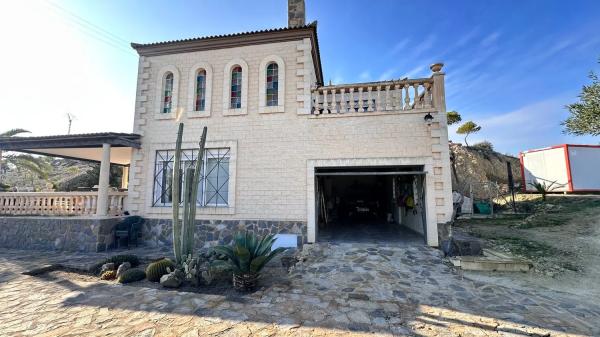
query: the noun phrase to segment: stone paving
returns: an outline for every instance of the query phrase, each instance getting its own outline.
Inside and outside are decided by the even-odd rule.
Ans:
[[[367,335],[396,336],[533,336],[600,335],[600,301],[542,289],[513,289],[464,279],[444,263],[439,251],[420,245],[352,243],[306,245],[299,262],[287,277],[254,293],[232,297],[172,291],[74,279],[25,276],[21,272],[48,262],[90,263],[102,255],[24,251],[0,249],[0,336],[131,336],[142,337],[165,336],[360,336]],[[137,250],[137,255],[149,251]]]

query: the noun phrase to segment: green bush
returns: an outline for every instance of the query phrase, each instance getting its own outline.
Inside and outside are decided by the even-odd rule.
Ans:
[[[168,274],[167,268],[169,268],[172,272],[175,268],[175,263],[167,258],[166,258],[150,263],[146,269],[146,274],[149,281],[155,282],[159,282],[161,277],[166,274]]]
[[[134,255],[126,254],[122,254],[120,255],[116,255],[103,260],[95,264],[90,268],[90,272],[96,275],[100,274],[102,265],[109,263],[114,263],[116,269],[124,262],[129,262],[133,268],[140,264],[138,257]]]
[[[118,282],[121,283],[129,283],[138,281],[142,280],[146,278],[146,274],[143,270],[137,269],[130,269],[126,271],[119,277]]]

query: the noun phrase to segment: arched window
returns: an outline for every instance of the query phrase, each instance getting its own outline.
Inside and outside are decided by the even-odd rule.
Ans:
[[[172,108],[173,90],[174,76],[172,72],[168,72],[164,78],[163,89],[162,113],[171,113]]]
[[[235,66],[231,72],[231,78],[230,101],[230,109],[237,109],[241,108],[242,102],[242,68],[239,66]]]
[[[195,100],[194,111],[204,111],[206,103],[206,71],[203,69],[199,69],[196,74],[196,87]]]
[[[266,106],[278,106],[278,67],[277,63],[270,63],[266,69]]]

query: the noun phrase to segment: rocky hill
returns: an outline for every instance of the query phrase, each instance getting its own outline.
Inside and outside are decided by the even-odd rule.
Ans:
[[[511,163],[514,180],[516,186],[520,186],[521,180],[520,166],[519,159],[515,157],[502,154],[494,151],[492,146],[488,143],[475,144],[475,145],[468,147],[455,143],[450,143],[450,152],[453,159],[453,172],[452,177],[453,189],[467,195],[469,194],[470,185],[472,186],[474,195],[478,198],[485,198],[488,193],[495,193],[496,188],[491,186],[497,184],[500,191],[505,193],[508,189],[507,161]]]

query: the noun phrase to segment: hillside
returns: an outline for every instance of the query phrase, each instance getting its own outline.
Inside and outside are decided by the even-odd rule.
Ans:
[[[43,179],[37,175],[26,170],[15,167],[9,167],[2,175],[1,182],[11,187],[15,187],[20,191],[41,191],[46,189],[51,183],[57,191],[71,190],[78,186],[87,186],[91,187],[87,181],[97,168],[97,164],[67,159],[63,159],[46,157],[42,157],[48,164],[47,178]]]
[[[520,186],[521,181],[520,164],[518,158],[502,154],[494,151],[491,147],[487,146],[476,145],[468,147],[455,143],[450,143],[450,152],[454,159],[452,179],[453,189],[464,194],[468,194],[470,185],[473,186],[473,191],[476,197],[480,197],[484,198],[486,193],[485,188],[481,183],[488,182],[497,183],[501,191],[507,191],[508,188],[507,161],[511,163],[515,186]]]

